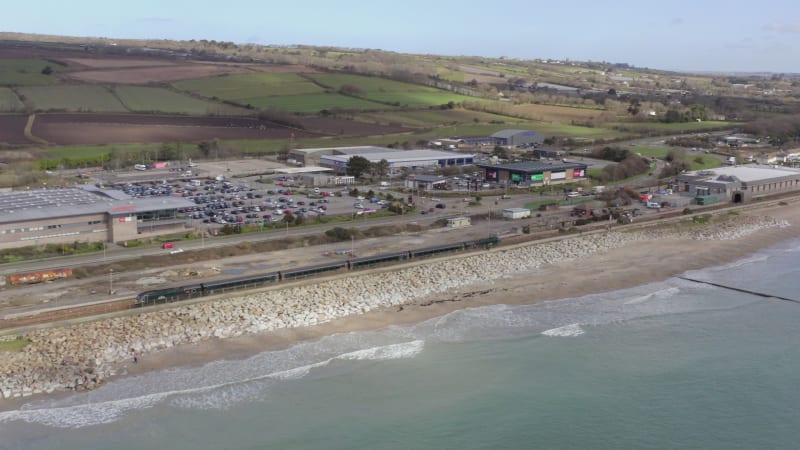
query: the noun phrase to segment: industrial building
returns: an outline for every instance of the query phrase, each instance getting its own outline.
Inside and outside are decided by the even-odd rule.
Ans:
[[[404,184],[407,189],[427,191],[438,189],[445,189],[447,186],[447,180],[444,176],[430,175],[425,175],[413,174],[406,179]]]
[[[773,194],[800,190],[800,170],[792,168],[774,166],[754,165],[744,165],[742,166],[726,166],[713,169],[688,172],[677,175],[673,189],[679,193],[695,197],[710,196],[716,196],[722,201],[730,201],[736,203],[746,202],[753,198]]]
[[[542,144],[544,140],[544,135],[535,131],[530,130],[509,129],[499,131],[491,135],[497,145],[505,146],[536,145]]]
[[[81,242],[121,242],[179,232],[185,229],[185,221],[177,209],[196,205],[180,197],[162,196],[134,198],[118,190],[101,189],[91,185],[76,188],[40,189],[0,193],[0,248],[11,248],[35,245]]]
[[[561,184],[581,181],[587,177],[587,168],[585,164],[569,162],[532,161],[525,162],[495,165],[489,164],[475,164],[483,171],[483,177],[486,181],[504,184],[526,185],[533,186]]]
[[[389,166],[390,176],[397,175],[404,169],[412,170],[443,167],[472,165],[474,160],[474,154],[467,154],[437,150],[406,150],[376,147],[352,147],[348,148],[333,149],[337,154],[323,154],[319,156],[319,165],[333,169],[338,174],[346,173],[348,162],[354,156],[364,157],[372,163],[376,163],[382,160],[386,160]]]

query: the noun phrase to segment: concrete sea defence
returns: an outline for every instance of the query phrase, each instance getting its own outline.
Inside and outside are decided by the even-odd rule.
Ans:
[[[305,327],[347,316],[362,314],[375,309],[412,303],[431,295],[443,293],[477,283],[490,283],[516,273],[530,272],[549,263],[575,259],[637,242],[669,239],[729,240],[738,238],[764,228],[789,226],[787,222],[768,217],[738,216],[714,226],[682,231],[665,227],[626,232],[606,232],[541,243],[532,243],[402,267],[394,270],[350,275],[307,284],[246,294],[237,294],[233,298],[179,305],[171,308],[99,320],[68,326],[30,331],[21,336],[31,342],[19,353],[0,353],[0,394],[4,399],[72,389],[93,389],[114,373],[119,362],[132,361],[133,357],[180,345],[198,343],[213,338],[226,338],[284,328]]]

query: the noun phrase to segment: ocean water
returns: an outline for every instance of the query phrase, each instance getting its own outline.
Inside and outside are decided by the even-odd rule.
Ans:
[[[795,449],[800,443],[800,303],[753,295],[675,278],[631,289],[531,305],[515,306],[500,305],[462,310],[415,325],[332,336],[239,360],[217,361],[198,368],[178,368],[110,382],[99,390],[63,398],[33,401],[17,411],[0,412],[0,449],[534,449],[677,449]],[[800,300],[800,240],[793,240],[729,265],[686,273],[690,277]]]

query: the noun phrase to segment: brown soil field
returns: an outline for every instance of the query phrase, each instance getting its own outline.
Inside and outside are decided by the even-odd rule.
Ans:
[[[298,131],[273,123],[252,118],[232,117],[199,117],[117,114],[39,114],[32,129],[34,135],[54,144],[65,145],[100,145],[112,143],[152,143],[176,141],[191,142],[214,139],[289,139],[294,132],[296,138],[319,137],[319,134],[337,136],[367,136],[398,133],[410,131],[401,127],[384,126],[342,119],[328,119],[310,118],[305,120],[308,131]],[[25,116],[7,116],[19,118],[18,132],[22,140],[25,123]]]
[[[299,132],[273,123],[245,118],[193,117],[137,115],[93,115],[47,114],[38,116],[32,130],[33,134],[50,142],[63,145],[97,145],[113,143],[151,143],[177,141],[190,142],[214,139],[271,139],[290,138],[293,131],[298,137],[311,137],[310,133]]]
[[[110,69],[130,67],[173,66],[177,64],[173,61],[162,59],[112,58],[65,58],[61,60],[71,66],[81,66],[96,69]]]
[[[11,144],[28,144],[32,143],[25,137],[24,131],[27,121],[27,116],[21,115],[0,115],[0,143]]]
[[[187,79],[201,78],[227,74],[248,73],[252,72],[249,68],[231,65],[223,65],[192,63],[178,65],[157,67],[145,67],[129,69],[111,70],[93,70],[68,73],[63,77],[85,82],[98,83],[131,84],[135,85],[164,83]]]

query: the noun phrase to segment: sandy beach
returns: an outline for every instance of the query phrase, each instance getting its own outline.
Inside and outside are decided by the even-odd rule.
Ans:
[[[727,217],[728,231],[713,233],[715,225],[704,225],[690,231],[701,238],[687,238],[685,233],[679,233],[666,226],[638,231],[640,237],[621,246],[548,263],[531,270],[503,275],[495,279],[476,282],[417,298],[405,303],[376,308],[360,314],[336,318],[313,326],[283,328],[222,339],[213,337],[197,343],[175,346],[161,350],[140,352],[136,364],[131,357],[114,364],[113,377],[129,376],[148,371],[180,366],[197,365],[215,360],[243,358],[265,350],[284,348],[298,342],[332,334],[381,328],[391,325],[415,323],[459,309],[498,304],[531,303],[617,290],[667,279],[690,270],[725,264],[740,259],[785,240],[800,236],[800,209],[790,205],[753,209]],[[22,397],[0,400],[0,410],[14,409],[27,398]],[[748,223],[756,223],[777,223],[781,226],[738,227],[729,224]],[[451,280],[457,286],[459,280]]]

